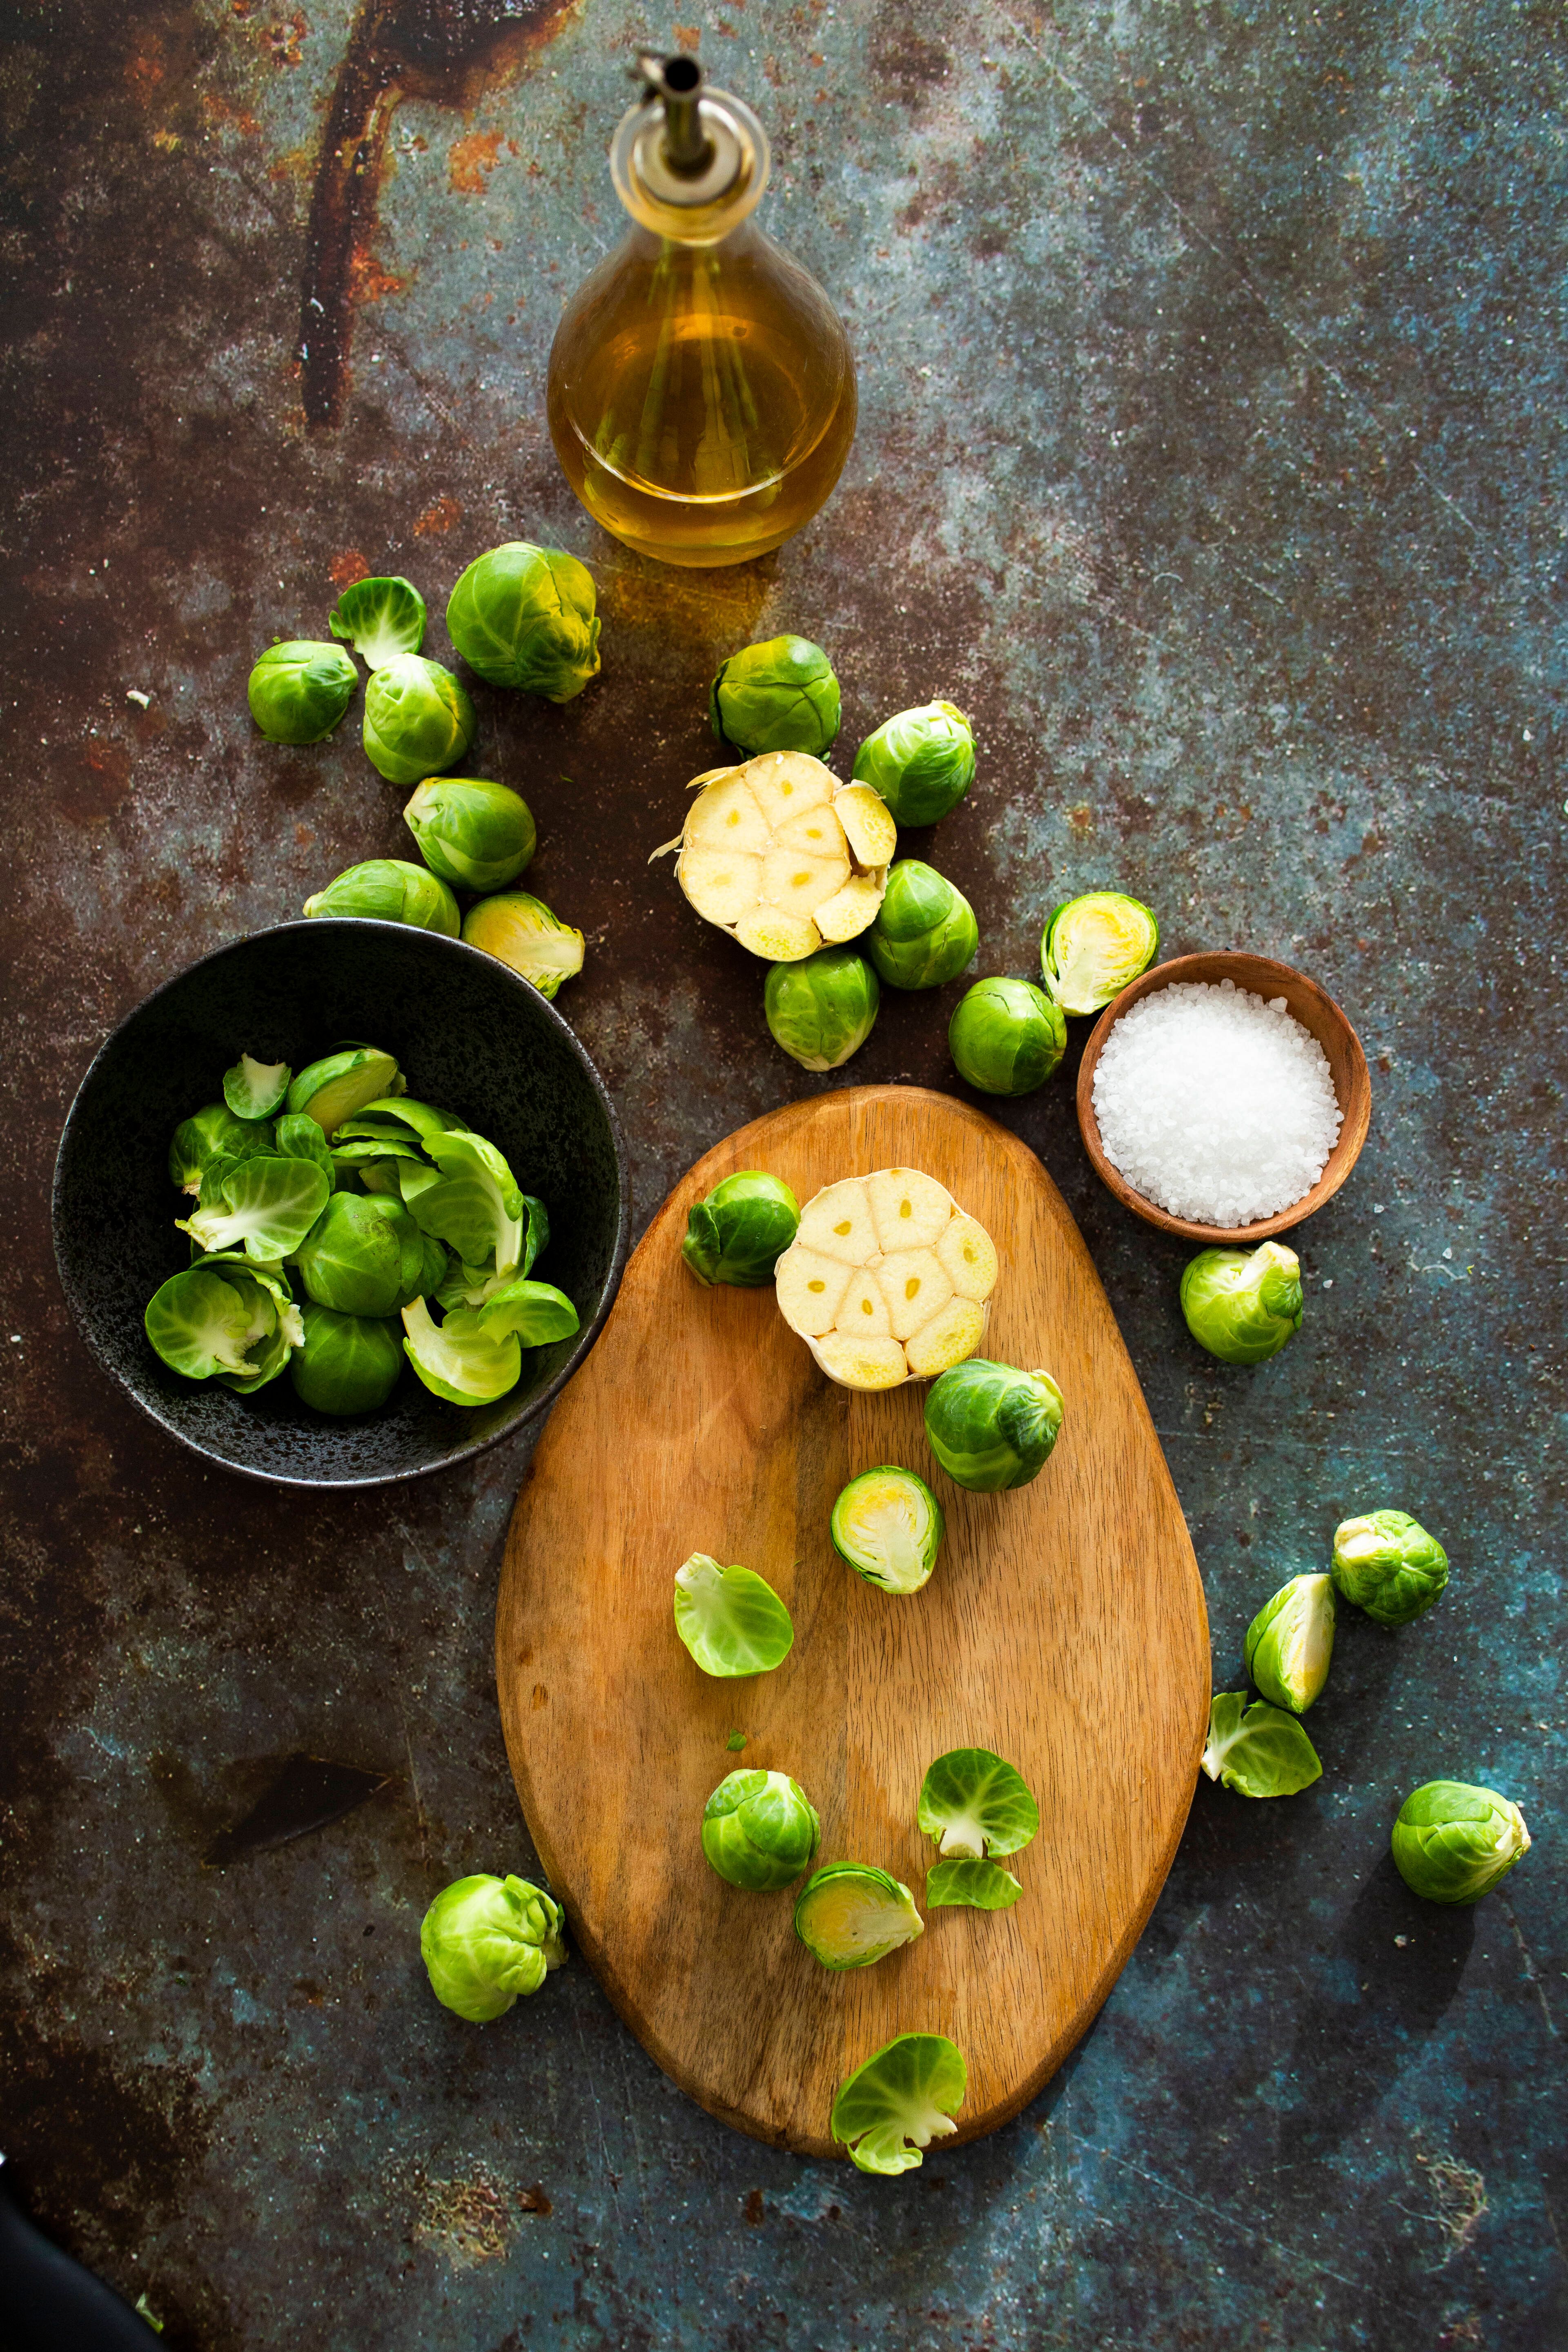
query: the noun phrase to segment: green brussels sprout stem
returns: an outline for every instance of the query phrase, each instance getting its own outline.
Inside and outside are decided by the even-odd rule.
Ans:
[[[404,816],[429,868],[449,885],[474,892],[493,892],[515,878],[532,859],[538,839],[531,812],[520,795],[502,784],[468,778],[438,778],[421,782],[404,809]]]
[[[976,772],[973,736],[964,714],[948,701],[936,701],[899,713],[887,720],[861,743],[853,764],[853,780],[869,783],[886,802],[899,825],[919,827],[934,824],[949,814],[967,792]]]
[[[722,663],[710,688],[710,719],[714,737],[749,757],[777,751],[798,751],[821,759],[837,738],[840,722],[839,685],[826,653],[812,642],[788,634],[744,647]]]
[[[1066,1022],[1060,1007],[1031,982],[998,976],[975,982],[967,991],[953,1012],[949,1025],[949,1051],[961,1076],[979,1091],[1015,1097],[1038,1087],[1055,1072],[1066,1049]]]
[[[1004,1491],[1030,1482],[1045,1465],[1059,1436],[1064,1414],[1063,1398],[1053,1379],[1042,1370],[1028,1371],[972,1357],[941,1374],[928,1392],[924,1416],[928,1440],[938,1461],[958,1485],[977,1493]]]
[[[941,1856],[977,1861],[1021,1851],[1039,1832],[1038,1804],[1016,1769],[994,1752],[980,1747],[952,1750],[935,1759],[923,1778],[916,1816],[922,1833],[938,1839]]]
[[[343,591],[329,618],[333,637],[349,642],[373,672],[401,654],[419,654],[427,620],[425,601],[412,583],[401,576],[371,576],[357,581]]]
[[[788,1609],[763,1578],[742,1566],[723,1567],[709,1556],[694,1552],[676,1572],[673,1606],[676,1632],[701,1672],[714,1678],[734,1678],[771,1671],[782,1663],[794,1643],[794,1626]]]
[[[1439,1780],[1415,1790],[1403,1803],[1391,1835],[1392,1854],[1400,1874],[1414,1893],[1428,1900],[1450,1906],[1471,1906],[1490,1891],[1528,1852],[1531,1842],[1519,1806],[1490,1789]]]
[[[1327,1682],[1336,1626],[1333,1582],[1328,1574],[1297,1576],[1277,1592],[1253,1620],[1244,1641],[1247,1669],[1262,1697],[1272,1705],[1300,1716],[1312,1705]]]
[[[584,933],[562,922],[542,900],[520,891],[484,898],[468,910],[463,920],[462,938],[469,944],[497,958],[527,980],[548,1000],[553,999],[563,981],[582,971],[584,960]]]
[[[344,871],[303,904],[306,917],[334,917],[400,922],[455,938],[460,934],[461,919],[457,902],[448,885],[428,868],[394,858],[365,861]]]
[[[489,683],[535,693],[560,704],[574,698],[600,670],[598,622],[593,580],[584,566],[572,555],[518,541],[491,549],[468,566],[455,585],[445,614],[448,635],[460,656]]]
[[[925,1895],[928,1909],[953,1905],[994,1911],[1008,1908],[1017,1902],[1023,1891],[1019,1881],[998,1864],[988,1860],[960,1858],[937,1863],[927,1871]]]
[[[864,958],[847,946],[827,946],[800,961],[771,964],[764,985],[764,1013],[774,1042],[806,1069],[820,1072],[841,1066],[867,1040],[877,1019],[880,992],[876,972]]]
[[[933,1572],[944,1531],[944,1518],[940,1504],[923,1481],[913,1473],[895,1465],[880,1465],[858,1475],[842,1489],[834,1505],[830,1521],[831,1540],[842,1559],[868,1582],[891,1593],[910,1594],[921,1589]]]
[[[434,1992],[444,2005],[468,2021],[489,2022],[509,2010],[519,1997],[537,1992],[547,1973],[565,1961],[563,1911],[547,1892],[519,1877],[479,1874],[452,1882],[430,1905],[420,1927],[420,1948]]]
[[[906,2033],[883,2045],[846,2079],[835,2098],[829,2121],[832,2138],[846,2145],[857,2168],[872,2174],[896,2175],[920,2167],[931,2140],[956,2132],[953,2111],[962,2105],[968,2085],[963,2055],[951,2041],[941,2034]]]
[[[900,859],[889,868],[884,898],[870,929],[864,936],[865,950],[882,982],[903,990],[922,990],[943,985],[963,972],[978,949],[978,928],[969,902],[939,872],[915,859]]]
[[[1058,906],[1047,921],[1040,944],[1044,987],[1068,1015],[1086,1015],[1100,1011],[1151,964],[1160,939],[1156,918],[1145,905],[1123,894],[1105,891],[1086,894]]]
[[[1299,1257],[1286,1246],[1270,1241],[1251,1251],[1207,1248],[1190,1260],[1181,1277],[1180,1302],[1190,1333],[1208,1352],[1226,1362],[1247,1365],[1265,1360],[1279,1352],[1302,1323],[1302,1297]]]
[[[1448,1580],[1448,1559],[1443,1547],[1405,1511],[1383,1509],[1342,1522],[1335,1534],[1331,1574],[1341,1595],[1383,1625],[1394,1628],[1410,1622],[1436,1602]]]
[[[351,657],[336,644],[306,641],[288,641],[273,645],[258,659],[250,672],[247,695],[251,715],[260,731],[271,741],[302,746],[323,740],[342,720],[358,684],[358,673]]]
[[[799,1222],[799,1207],[792,1190],[780,1180],[763,1171],[743,1171],[721,1180],[705,1200],[691,1206],[682,1246],[682,1258],[698,1281],[706,1286],[762,1286],[772,1280],[777,1258],[794,1243]]]
[[[820,1824],[816,1812],[798,1785],[784,1772],[752,1769],[733,1770],[714,1790],[704,1807],[700,1843],[710,1866],[730,1884],[747,1891],[780,1891],[798,1879],[810,1864],[820,1838]]]
[[[856,1863],[838,1863],[816,1869],[797,1898],[794,1914],[795,1933],[826,1969],[839,1971],[869,1966],[923,1934],[924,1927],[909,1888],[878,1867]]]
[[[449,671],[416,654],[399,654],[372,674],[366,688],[363,731],[363,749],[381,776],[398,785],[412,785],[453,765],[469,750],[477,719],[468,692]]]
[[[1201,1760],[1203,1772],[1236,1792],[1255,1800],[1296,1793],[1321,1777],[1321,1765],[1302,1726],[1293,1715],[1260,1701],[1248,1705],[1246,1692],[1216,1694],[1212,1700],[1209,1735]]]

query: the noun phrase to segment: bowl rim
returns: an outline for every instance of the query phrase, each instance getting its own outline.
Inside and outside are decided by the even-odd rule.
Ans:
[[[1260,1242],[1305,1222],[1342,1188],[1355,1164],[1370,1127],[1371,1085],[1364,1052],[1355,1029],[1340,1006],[1316,981],[1296,968],[1248,950],[1197,950],[1149,968],[1130,983],[1101,1013],[1085,1045],[1077,1077],[1076,1108],[1081,1139],[1094,1171],[1120,1202],[1159,1230],[1211,1245],[1228,1246]],[[1093,1108],[1093,1074],[1112,1025],[1135,1002],[1181,980],[1213,982],[1228,977],[1258,993],[1266,982],[1289,982],[1322,1013],[1324,1029],[1339,1029],[1349,1051],[1349,1099],[1340,1098],[1343,1124],[1321,1178],[1297,1202],[1249,1224],[1226,1228],[1176,1217],[1131,1187],[1106,1156]],[[1249,976],[1244,982],[1237,971],[1222,967],[1245,967]]]
[[[549,1409],[599,1338],[618,1294],[629,1249],[631,1184],[624,1138],[608,1088],[583,1043],[548,998],[510,965],[461,940],[400,922],[357,917],[298,918],[242,933],[182,967],[137,1000],[102,1040],[75,1088],[60,1133],[51,1181],[50,1221],[57,1275],[78,1331],[94,1361],[145,1416],[207,1464],[263,1486],[330,1492],[391,1486],[450,1471],[516,1434]],[[61,1245],[62,1171],[70,1133],[90,1084],[129,1025],[163,995],[241,948],[296,932],[318,938],[328,927],[345,933],[372,929],[441,941],[437,953],[451,950],[493,972],[502,971],[534,1000],[584,1072],[607,1119],[617,1177],[616,1226],[609,1269],[597,1309],[558,1372],[503,1426],[427,1464],[333,1479],[299,1475],[239,1463],[193,1437],[135,1391],[102,1349],[66,1265]]]

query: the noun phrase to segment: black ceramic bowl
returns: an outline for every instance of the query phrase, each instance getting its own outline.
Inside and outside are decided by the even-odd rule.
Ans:
[[[64,1290],[92,1351],[153,1419],[209,1460],[249,1476],[300,1486],[355,1486],[387,1483],[450,1465],[496,1442],[546,1408],[595,1341],[618,1286],[627,1244],[629,1200],[621,1144],[608,1096],[588,1055],[553,1006],[501,962],[456,940],[394,923],[321,918],[255,934],[207,956],[162,986],[117,1028],[94,1058],[69,1112],[57,1160],[53,1203],[55,1248]],[[582,1325],[574,1338],[524,1354],[521,1383],[493,1405],[466,1409],[435,1398],[407,1368],[386,1407],[365,1418],[336,1423],[300,1402],[287,1374],[249,1397],[173,1373],[147,1342],[142,1311],[159,1284],[189,1262],[189,1244],[174,1222],[192,1205],[169,1184],[166,1152],[174,1126],[203,1104],[221,1099],[221,1076],[243,1051],[300,1068],[345,1039],[371,1041],[396,1055],[411,1095],[453,1111],[504,1152],[521,1187],[546,1202],[552,1236],[535,1271],[572,1297]]]

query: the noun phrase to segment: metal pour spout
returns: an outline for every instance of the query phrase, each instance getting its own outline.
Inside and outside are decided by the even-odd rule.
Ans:
[[[701,122],[700,103],[704,79],[703,68],[692,58],[681,54],[667,59],[648,51],[638,56],[636,72],[644,83],[648,96],[663,101],[665,122],[660,149],[662,159],[670,171],[684,178],[702,173],[712,161],[714,150]]]

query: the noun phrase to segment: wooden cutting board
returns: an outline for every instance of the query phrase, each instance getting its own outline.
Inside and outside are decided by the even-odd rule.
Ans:
[[[1211,1688],[1206,1614],[1193,1548],[1136,1378],[1085,1246],[1058,1193],[1028,1148],[973,1108],[935,1092],[884,1086],[829,1092],[753,1122],[708,1153],[673,1191],[632,1258],[607,1328],[547,1425],[515,1508],[497,1610],[497,1676],[508,1751],[529,1829],[576,1938],[620,2013],[665,2070],[710,2112],[764,2140],[824,2158],[833,2093],[852,2067],[899,2032],[944,2032],[969,2062],[960,2139],[982,2135],[1017,2114],[1081,2037],[1127,1958],[1164,1880],[1194,1789]],[[963,1492],[936,1466],[923,1435],[924,1382],[870,1396],[831,1385],[777,1313],[772,1290],[702,1289],[679,1259],[688,1206],[737,1169],[767,1169],[804,1202],[829,1181],[900,1163],[931,1172],[989,1228],[1002,1261],[985,1349],[994,1359],[1051,1371],[1067,1401],[1063,1436],[1035,1483],[998,1496]],[[1015,1762],[1040,1801],[1042,1832],[1012,1864],[1026,1892],[1008,1913],[935,1909],[921,1939],[869,1969],[829,1973],[792,1934],[793,1896],[732,1890],[705,1863],[699,1829],[707,1795],[736,1766],[787,1769],[822,1817],[821,1861],[857,1858],[886,1868],[921,1896],[933,1846],[915,1830],[916,1794],[931,1758],[973,1743]],[[700,1673],[672,1627],[673,1572],[694,1549],[761,1571],[792,1609],[796,1642],[773,1675],[722,1683]],[[831,1549],[828,1511],[848,1477],[879,1463],[905,1463],[932,1485],[948,1517],[942,1557],[921,1594],[896,1598],[865,1585]]]

